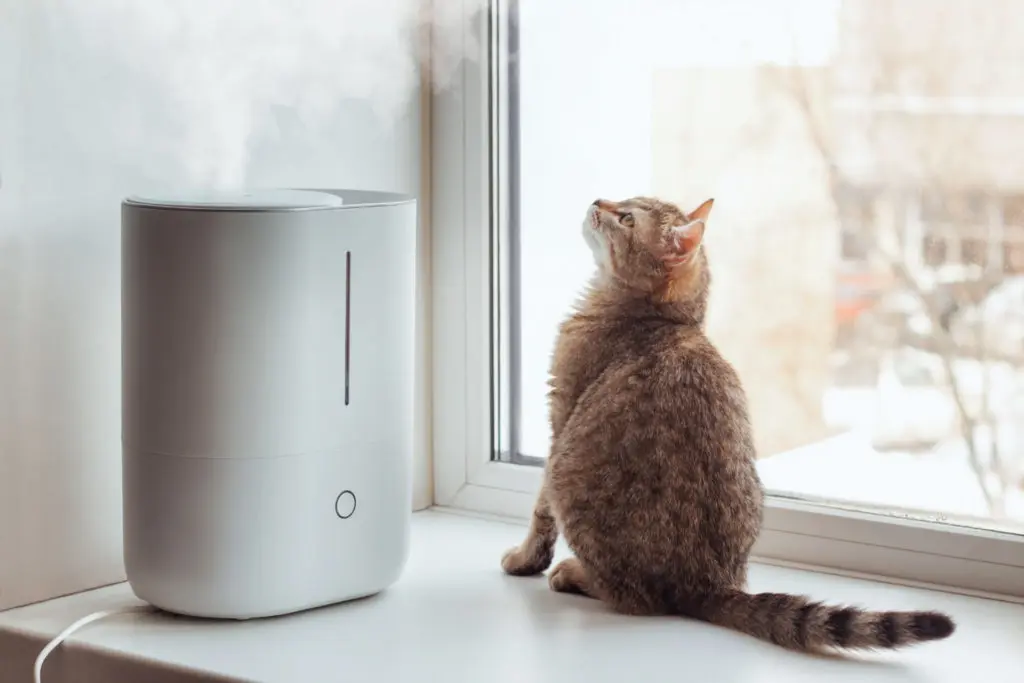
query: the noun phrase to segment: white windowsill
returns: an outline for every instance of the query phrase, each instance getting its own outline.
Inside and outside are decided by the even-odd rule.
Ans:
[[[752,590],[798,592],[829,601],[886,609],[930,608],[948,611],[959,623],[952,639],[892,653],[879,653],[844,659],[795,654],[707,624],[678,618],[631,618],[613,614],[593,600],[550,593],[545,580],[505,577],[497,566],[502,550],[522,540],[524,526],[434,511],[415,514],[411,557],[400,582],[377,597],[280,618],[245,622],[212,622],[155,614],[118,615],[86,626],[50,656],[43,672],[43,683],[144,680],[159,683],[206,680],[391,682],[441,680],[452,683],[540,681],[619,681],[625,672],[639,681],[919,681],[960,683],[979,678],[988,683],[1020,680],[1024,665],[1024,606],[779,567],[754,565],[750,578]],[[138,604],[127,585],[122,584],[0,613],[0,683],[24,683],[31,680],[31,666],[38,649],[67,625],[90,612]]]

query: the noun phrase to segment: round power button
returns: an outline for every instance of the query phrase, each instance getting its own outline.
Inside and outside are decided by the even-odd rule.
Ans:
[[[349,490],[345,490],[340,493],[336,499],[335,504],[335,511],[338,517],[342,519],[347,519],[353,515],[355,511],[357,503],[355,494]]]

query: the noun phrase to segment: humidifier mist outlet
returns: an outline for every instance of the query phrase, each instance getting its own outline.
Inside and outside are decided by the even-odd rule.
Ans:
[[[122,205],[123,481],[124,557],[128,581],[138,597],[163,610],[192,616],[242,619],[283,614],[378,593],[399,578],[407,555],[411,512],[416,204],[412,198],[383,192],[282,190],[232,194],[130,197]]]

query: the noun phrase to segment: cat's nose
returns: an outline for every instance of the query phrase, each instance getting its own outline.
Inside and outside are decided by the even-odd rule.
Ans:
[[[605,210],[611,210],[611,202],[600,198],[594,200],[592,205],[600,209]]]

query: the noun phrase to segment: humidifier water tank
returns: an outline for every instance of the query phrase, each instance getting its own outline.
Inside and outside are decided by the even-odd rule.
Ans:
[[[124,555],[128,581],[139,598],[168,611],[194,616],[241,619],[282,614],[377,593],[399,578],[407,553],[411,504],[416,206],[410,197],[380,192],[279,190],[231,194],[131,197],[122,204],[123,473]]]

